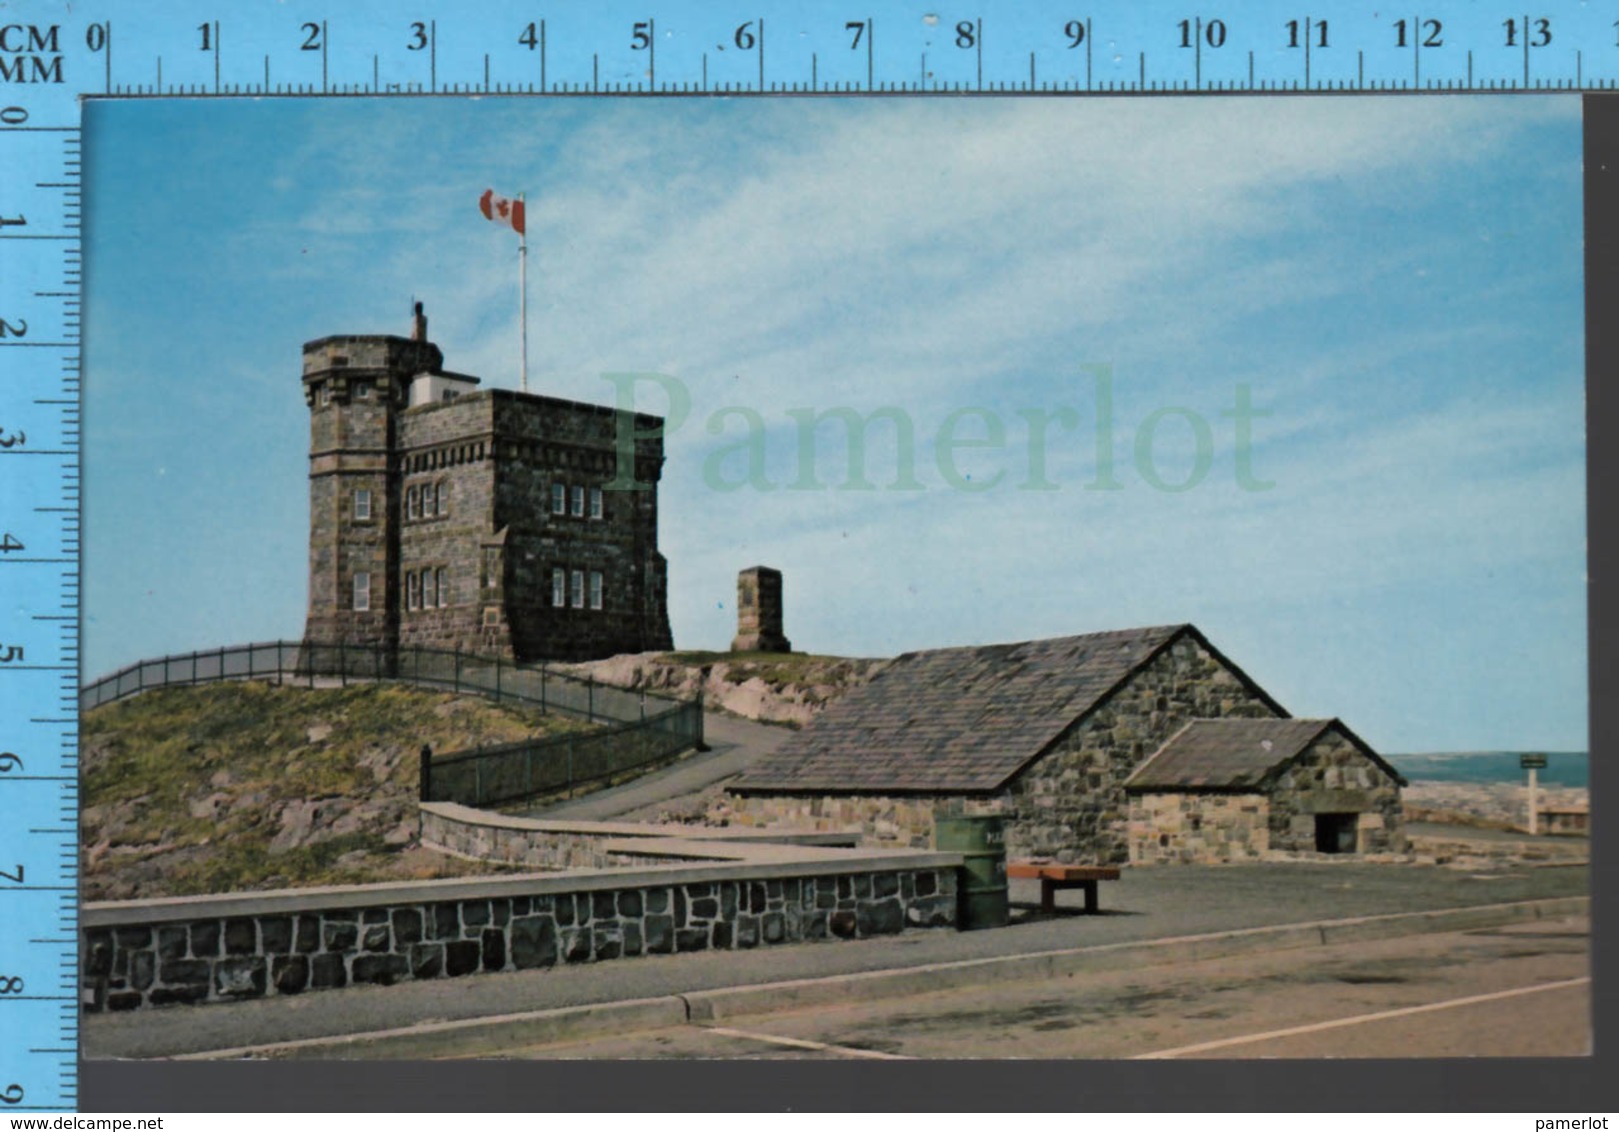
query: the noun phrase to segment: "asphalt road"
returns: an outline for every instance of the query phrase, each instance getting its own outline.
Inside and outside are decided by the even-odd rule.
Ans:
[[[1361,1058],[1499,1056],[1581,1056],[1590,1052],[1589,919],[1577,917],[1496,928],[1261,954],[1187,964],[957,989],[921,995],[697,1024],[582,1042],[483,1052],[486,1057],[639,1059],[697,1058],[840,1059],[945,1058]]]

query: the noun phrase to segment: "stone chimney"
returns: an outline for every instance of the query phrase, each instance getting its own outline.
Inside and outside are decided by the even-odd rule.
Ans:
[[[423,342],[428,341],[427,324],[423,303],[417,300],[414,304],[411,339],[414,341]]]
[[[791,652],[791,646],[783,631],[782,573],[764,565],[741,570],[738,576],[737,598],[738,632],[731,645],[733,651]]]

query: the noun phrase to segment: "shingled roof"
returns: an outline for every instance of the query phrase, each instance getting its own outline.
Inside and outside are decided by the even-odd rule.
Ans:
[[[1174,735],[1124,782],[1126,791],[1220,791],[1250,789],[1259,786],[1272,771],[1300,754],[1328,730],[1336,730],[1403,786],[1404,778],[1337,719],[1232,719],[1193,720]]]
[[[730,788],[740,793],[963,793],[995,791],[1026,766],[1069,726],[1098,706],[1124,681],[1174,641],[1189,633],[1214,655],[1220,656],[1193,626],[1184,624],[1099,633],[1018,643],[921,651],[901,655],[869,683],[849,691],[806,727],[752,767]],[[1278,712],[1286,713],[1232,665],[1239,677]]]

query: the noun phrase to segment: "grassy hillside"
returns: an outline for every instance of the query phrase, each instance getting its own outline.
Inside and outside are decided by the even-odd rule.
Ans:
[[[424,742],[440,753],[586,727],[569,719],[481,699],[387,685],[311,689],[239,682],[151,691],[86,713],[82,718],[82,833],[85,899],[114,899],[479,873],[489,868],[428,853],[414,846],[417,753]]]

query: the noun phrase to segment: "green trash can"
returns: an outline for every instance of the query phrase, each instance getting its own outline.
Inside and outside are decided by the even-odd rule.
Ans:
[[[1001,815],[936,816],[934,826],[934,845],[937,850],[962,853],[965,858],[958,890],[958,926],[962,931],[1007,926],[1009,915],[1004,826],[1004,819]]]

